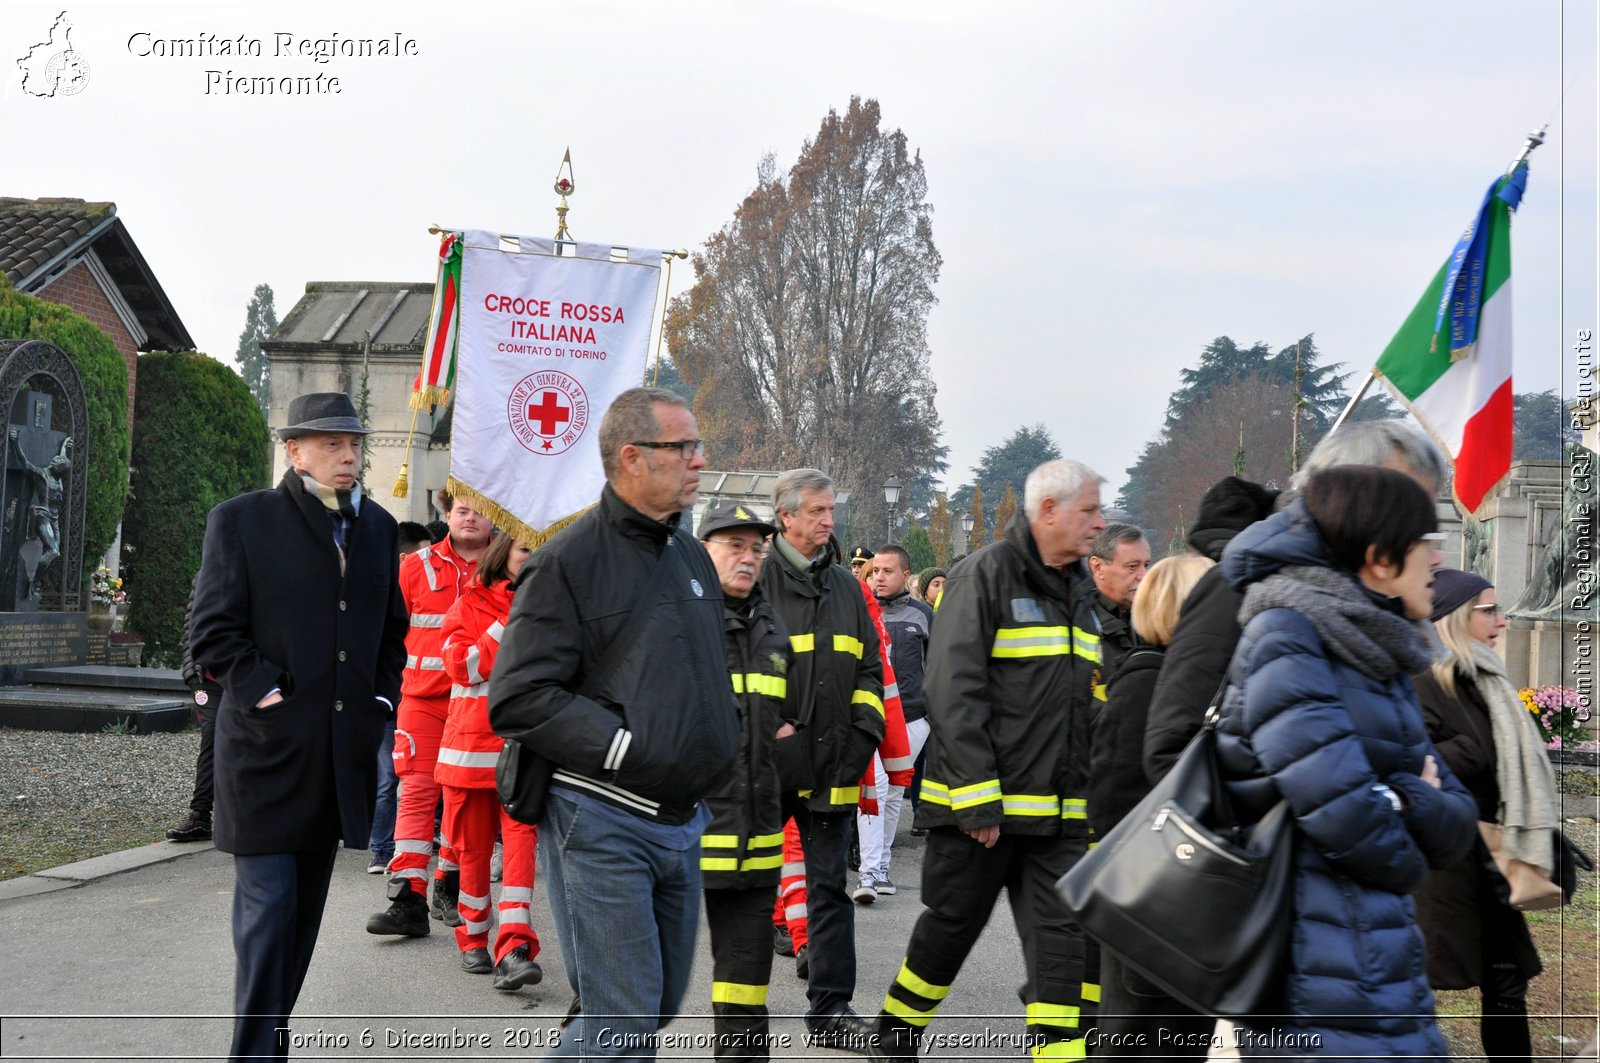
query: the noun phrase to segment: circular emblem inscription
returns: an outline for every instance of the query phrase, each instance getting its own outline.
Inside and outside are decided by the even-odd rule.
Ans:
[[[203,689],[194,691],[194,699],[197,705],[203,706],[207,704],[209,700],[208,692]]]
[[[693,591],[697,598],[702,597],[704,594],[703,587],[697,579],[691,578],[690,584]]]
[[[52,54],[46,64],[44,78],[46,83],[55,86],[52,95],[61,96],[77,94],[86,88],[89,80],[89,64],[74,50],[68,50]]]
[[[523,377],[512,389],[508,401],[508,419],[514,437],[526,449],[536,454],[557,455],[566,451],[584,435],[589,419],[589,400],[581,384],[569,375],[555,370],[542,370]]]

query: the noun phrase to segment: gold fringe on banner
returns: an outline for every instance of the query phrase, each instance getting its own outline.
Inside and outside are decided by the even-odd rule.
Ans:
[[[452,476],[447,479],[447,490],[458,500],[465,501],[479,514],[486,517],[504,533],[526,544],[532,551],[542,546],[551,538],[594,508],[592,504],[571,515],[559,519],[542,530],[535,530],[498,503]]]
[[[426,408],[444,405],[449,401],[450,393],[448,388],[437,385],[426,385],[412,393],[408,401],[411,409],[419,411]]]

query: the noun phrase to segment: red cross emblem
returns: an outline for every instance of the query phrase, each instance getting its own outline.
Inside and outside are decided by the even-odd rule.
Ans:
[[[538,434],[542,436],[554,436],[559,430],[560,425],[571,419],[571,407],[560,405],[558,392],[546,390],[540,393],[538,405],[530,404],[527,408],[528,420],[533,423]],[[552,449],[552,445],[547,438],[544,442],[543,449]]]
[[[509,399],[508,415],[513,435],[522,446],[535,453],[553,455],[565,452],[584,434],[588,421],[588,398],[581,384],[570,376],[557,370],[541,370],[525,377],[513,386]]]

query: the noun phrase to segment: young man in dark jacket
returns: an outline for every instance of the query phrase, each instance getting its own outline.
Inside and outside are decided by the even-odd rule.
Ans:
[[[1058,460],[1036,467],[1025,482],[1024,508],[999,540],[955,566],[946,585],[930,650],[926,686],[932,734],[917,823],[929,827],[922,896],[927,907],[913,930],[903,965],[884,1000],[871,1048],[876,1059],[915,1059],[923,1031],[949,992],[963,962],[986,925],[1002,888],[1006,889],[1024,948],[1028,980],[1022,991],[1032,1054],[1035,1058],[1082,1058],[1098,994],[1095,956],[1053,886],[1086,851],[1088,832],[1085,798],[1100,649],[1084,560],[1105,522],[1100,509],[1099,476],[1078,462]]]
[[[725,646],[732,685],[741,713],[740,747],[733,776],[706,800],[713,818],[701,840],[701,869],[713,961],[712,1006],[716,1036],[715,1055],[720,1060],[767,1060],[767,998],[773,955],[765,943],[782,863],[782,792],[772,750],[774,742],[797,732],[784,707],[791,650],[787,631],[763,597],[757,579],[767,540],[777,529],[738,504],[726,504],[707,513],[698,531],[714,562],[724,595]]]
[[[860,794],[860,779],[885,733],[880,643],[858,583],[838,562],[828,540],[833,527],[834,492],[831,479],[817,469],[792,469],[780,475],[774,489],[774,506],[780,528],[759,577],[762,590],[790,632],[795,658],[790,680],[790,708],[801,730],[775,746],[787,781],[784,811],[796,821],[805,855],[808,916],[808,1041],[817,1046],[862,1049],[869,1027],[850,1007],[856,976],[853,905],[845,889],[849,831]]]
[[[692,507],[706,459],[687,403],[670,390],[636,388],[619,395],[600,421],[599,440],[607,481],[597,506],[534,552],[523,568],[490,683],[489,718],[496,731],[555,764],[539,829],[540,855],[563,959],[583,1011],[564,1034],[589,1057],[655,1058],[655,1033],[676,1014],[691,976],[701,891],[700,840],[710,816],[702,800],[726,778],[734,764],[740,729],[725,659],[723,606],[716,569],[706,551],[679,523],[682,510]],[[626,943],[650,941],[643,953]]]

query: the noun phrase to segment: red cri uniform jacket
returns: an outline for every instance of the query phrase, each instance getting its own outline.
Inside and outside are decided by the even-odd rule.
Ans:
[[[909,787],[914,775],[914,765],[903,714],[903,708],[890,656],[891,641],[882,621],[882,610],[871,590],[859,582],[865,598],[868,612],[878,633],[883,669],[885,721],[885,736],[878,749],[878,755],[883,760],[889,786]],[[858,809],[869,816],[880,814],[874,763],[868,763],[863,776]]]
[[[442,720],[447,715],[451,681],[445,672],[442,651],[442,631],[446,613],[467,587],[476,567],[476,561],[467,561],[457,556],[447,538],[403,558],[400,569],[400,587],[410,615],[410,627],[406,641],[407,658],[402,680],[402,698],[428,710]]]
[[[511,581],[502,581],[489,588],[475,581],[469,584],[446,614],[442,631],[444,669],[452,684],[448,715],[434,776],[439,783],[457,788],[482,789],[495,787],[494,766],[505,741],[493,731],[488,718],[488,684],[512,601]]]

